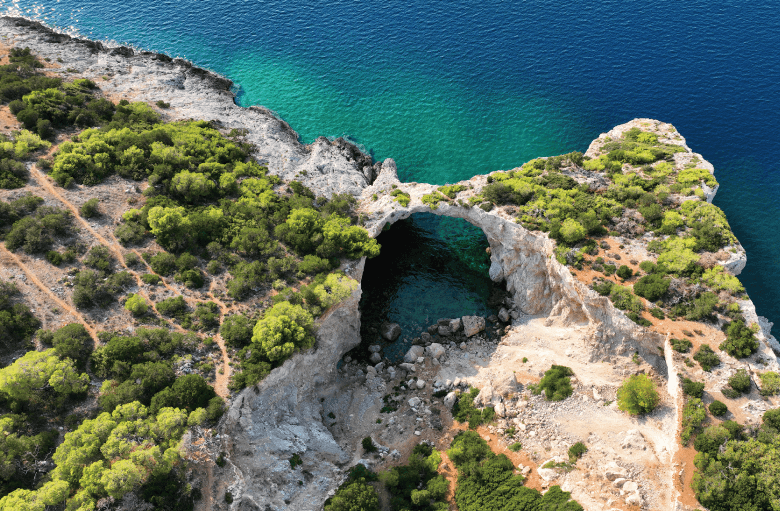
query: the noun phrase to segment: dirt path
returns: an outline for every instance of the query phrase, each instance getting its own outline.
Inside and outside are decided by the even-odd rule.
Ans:
[[[85,319],[82,315],[66,302],[58,297],[45,285],[40,281],[37,277],[17,255],[7,249],[4,244],[0,244],[0,251],[12,259],[13,261],[41,291],[47,295],[56,303],[79,321],[83,325],[90,335],[97,346],[97,334],[95,330]]]
[[[213,338],[217,343],[221,351],[223,362],[222,371],[217,370],[214,386],[215,392],[225,399],[229,394],[228,384],[232,373],[232,369],[229,363],[229,357],[224,340],[219,332]],[[215,282],[212,280],[209,289],[209,296],[213,302],[217,304],[220,310],[220,317],[219,322],[221,326],[227,312],[231,309],[213,295]]]

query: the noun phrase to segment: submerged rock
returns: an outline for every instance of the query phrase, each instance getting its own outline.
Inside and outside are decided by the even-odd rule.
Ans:
[[[394,342],[400,335],[402,330],[399,324],[393,323],[383,323],[381,327],[381,334],[383,338],[390,342]]]

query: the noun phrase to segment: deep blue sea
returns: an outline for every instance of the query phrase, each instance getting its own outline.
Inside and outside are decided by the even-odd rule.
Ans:
[[[398,163],[402,179],[444,183],[518,165],[534,157],[584,149],[600,133],[635,117],[650,117],[673,123],[693,148],[714,164],[721,188],[714,202],[725,210],[734,231],[748,252],[748,265],[741,278],[760,313],[780,325],[780,166],[780,115],[780,1],[751,2],[687,0],[572,2],[551,1],[332,1],[294,0],[253,2],[246,0],[129,0],[122,2],[103,0],[0,0],[0,11],[11,10],[90,38],[111,40],[187,58],[234,80],[240,105],[261,104],[279,113],[308,142],[320,135],[349,137],[378,159],[393,157]],[[464,309],[479,309],[473,302],[473,288],[453,297],[444,278],[440,283],[428,275],[429,290],[420,299],[462,302]],[[412,223],[410,230],[421,229],[435,239],[446,239],[436,222]],[[397,298],[400,304],[418,291],[401,281]]]

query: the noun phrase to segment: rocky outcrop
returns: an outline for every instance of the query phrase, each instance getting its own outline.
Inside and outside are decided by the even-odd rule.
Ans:
[[[360,343],[360,323],[358,307],[361,291],[359,286],[352,295],[321,317],[317,324],[316,349],[294,355],[258,385],[244,390],[234,400],[221,427],[224,432],[225,450],[236,471],[228,488],[240,510],[320,509],[326,496],[342,478],[342,467],[350,461],[353,453],[343,450],[323,423],[323,410],[318,390],[333,378],[337,363],[344,353]],[[348,273],[359,281],[362,276],[363,261]],[[296,454],[302,463],[291,471],[290,459]]]
[[[75,69],[79,75],[93,79],[107,95],[117,100],[124,99],[154,103],[161,100],[172,106],[162,112],[169,120],[192,119],[212,120],[227,130],[236,129],[247,130],[244,139],[254,145],[257,161],[268,165],[270,172],[286,180],[298,180],[322,195],[345,193],[357,195],[372,182],[377,170],[370,156],[363,153],[353,144],[341,138],[330,140],[322,136],[309,145],[300,142],[298,135],[288,124],[266,108],[256,106],[245,108],[236,105],[231,81],[182,59],[121,46],[113,47],[105,43],[76,38],[57,32],[37,22],[21,18],[1,17],[0,32],[6,37],[5,42],[31,48],[34,53],[59,64],[46,70],[55,74]]]

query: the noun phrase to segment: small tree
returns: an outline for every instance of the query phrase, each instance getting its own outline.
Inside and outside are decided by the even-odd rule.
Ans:
[[[134,316],[138,317],[141,316],[147,312],[148,306],[144,298],[137,294],[132,294],[127,300],[125,304],[125,309],[129,311]]]
[[[562,224],[560,230],[560,234],[564,241],[569,244],[573,244],[585,238],[586,234],[585,228],[578,222],[572,219],[566,219]]]
[[[80,215],[86,218],[91,218],[99,216],[100,214],[98,207],[99,202],[97,198],[92,198],[85,202],[80,209]]]
[[[270,361],[280,361],[286,359],[297,349],[308,349],[314,345],[313,326],[313,318],[309,312],[299,305],[293,305],[288,302],[280,302],[268,310],[262,319],[258,321],[253,330],[252,342],[256,344]]]
[[[618,408],[633,415],[649,413],[656,407],[660,400],[660,396],[656,390],[654,382],[647,376],[643,374],[638,374],[630,377],[625,380],[619,389],[617,394],[618,400]]]

